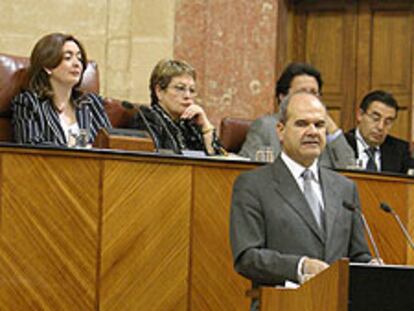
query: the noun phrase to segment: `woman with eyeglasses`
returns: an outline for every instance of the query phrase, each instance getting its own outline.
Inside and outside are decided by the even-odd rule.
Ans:
[[[28,72],[28,86],[12,100],[12,121],[14,132],[14,139],[17,143],[59,145],[69,145],[72,135],[78,136],[82,130],[85,134],[85,144],[93,142],[100,128],[110,128],[111,124],[103,107],[103,99],[95,94],[83,92],[79,89],[87,64],[86,53],[82,45],[74,36],[61,33],[51,33],[41,38],[36,44],[31,54]]]
[[[151,103],[150,107],[141,106],[140,111],[133,120],[132,126],[141,130],[150,131],[157,149],[169,149],[178,154],[182,154],[184,150],[196,150],[203,151],[208,155],[221,154],[225,151],[221,146],[218,140],[215,129],[211,123],[202,107],[196,103],[196,73],[193,67],[186,62],[181,60],[161,60],[155,67],[152,72],[150,80]]]

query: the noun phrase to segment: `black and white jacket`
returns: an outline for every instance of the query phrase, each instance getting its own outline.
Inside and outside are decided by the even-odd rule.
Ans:
[[[40,98],[36,92],[26,90],[14,97],[11,104],[12,110],[12,122],[14,134],[14,141],[18,143],[31,144],[42,144],[67,145],[67,140],[60,122],[58,113],[54,108],[53,104],[49,98]],[[75,99],[75,113],[79,128],[90,129],[90,142],[93,142],[100,128],[111,128],[111,125],[103,106],[103,99],[92,93],[86,93]]]

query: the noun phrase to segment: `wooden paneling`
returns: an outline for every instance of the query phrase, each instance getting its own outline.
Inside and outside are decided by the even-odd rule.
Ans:
[[[375,240],[378,245],[380,255],[384,260],[388,264],[414,263],[410,257],[413,252],[409,249],[405,239],[398,225],[391,215],[384,212],[380,207],[380,202],[386,202],[399,214],[403,223],[409,224],[413,218],[408,213],[412,213],[409,205],[413,183],[407,183],[407,179],[391,179],[359,174],[348,174],[357,184],[360,195],[362,208],[368,221]]]
[[[374,11],[372,14],[372,45],[370,49],[371,53],[371,72],[372,88],[376,88],[387,89],[396,94],[405,93],[409,93],[411,87],[410,82],[411,78],[410,69],[411,50],[410,47],[411,39],[410,12],[400,11]]]
[[[229,217],[233,180],[243,171],[256,166],[252,164],[157,157],[129,154],[7,148],[2,147],[0,156],[0,310],[103,310],[107,311],[130,310],[246,310],[250,306],[244,292],[250,287],[250,282],[237,274],[233,268],[229,237]],[[390,204],[400,215],[410,232],[414,234],[414,179],[356,173],[345,173],[358,183],[362,206],[379,245],[381,255],[387,263],[414,263],[414,251],[408,248],[403,236],[391,216],[378,209],[379,202],[384,201]]]
[[[187,303],[189,260],[190,214],[191,200],[191,166],[164,165],[157,163],[131,163],[119,161],[105,161],[103,181],[103,211],[101,281],[100,288],[101,310],[187,310]]]
[[[292,311],[348,311],[349,273],[349,265],[347,260],[340,260],[335,263],[329,268],[297,289],[290,289],[265,287],[260,290],[262,304],[260,310],[263,311],[287,310]]]
[[[347,127],[354,116],[352,108],[354,96],[354,87],[348,87],[354,83],[356,54],[355,44],[356,28],[356,6],[344,1],[319,2],[309,1],[302,1],[293,7],[292,22],[293,29],[290,39],[290,60],[310,63],[321,71],[324,82],[322,93],[324,102],[333,118],[340,126]]]
[[[401,108],[398,119],[391,131],[392,134],[405,139],[411,140],[411,121],[412,100],[413,50],[413,6],[412,1],[395,1],[391,2],[361,1],[359,6],[358,25],[358,57],[357,65],[358,69],[357,80],[357,92],[356,101],[358,105],[365,94],[374,89],[382,89],[392,93],[397,100]]]
[[[240,169],[232,169],[196,167],[194,177],[194,206],[192,224],[192,255],[191,292],[191,310],[220,310],[224,311],[231,310],[249,310],[250,299],[245,296],[245,291],[250,288],[250,282],[236,274],[233,267],[229,236],[229,221],[232,185],[235,179],[240,173]]]
[[[375,89],[381,89],[393,93],[401,107],[398,119],[390,133],[406,140],[414,140],[414,130],[412,126],[413,118],[413,56],[414,2],[410,0],[382,1],[367,0],[351,1],[338,1],[332,0],[324,1],[302,0],[291,1],[290,10],[289,34],[288,41],[289,47],[288,60],[308,62],[320,70],[325,83],[323,93],[323,100],[327,105],[330,113],[339,126],[347,130],[356,126],[355,114],[363,97],[369,92]]]
[[[98,234],[97,226],[98,214],[99,167],[95,161],[87,159],[61,158],[50,156],[31,156],[12,154],[2,156],[1,222],[0,257],[0,273],[1,277],[0,296],[0,310],[93,310],[96,304],[95,293]]]

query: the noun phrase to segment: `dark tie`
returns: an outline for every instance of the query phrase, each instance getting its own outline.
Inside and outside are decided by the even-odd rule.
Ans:
[[[376,166],[375,158],[376,148],[371,147],[365,150],[366,154],[367,152],[368,157],[368,161],[366,166],[366,170],[371,171],[378,171],[377,164]]]
[[[305,169],[302,174],[302,178],[304,179],[304,191],[303,191],[306,199],[313,213],[317,223],[321,229],[323,229],[322,224],[322,209],[319,201],[317,197],[315,192],[312,187],[313,172],[308,169]]]

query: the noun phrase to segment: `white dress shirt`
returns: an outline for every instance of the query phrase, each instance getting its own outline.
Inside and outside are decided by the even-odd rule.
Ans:
[[[312,181],[312,189],[315,193],[317,197],[323,212],[324,208],[324,204],[322,192],[319,180],[318,167],[318,160],[316,159],[312,164],[312,165],[307,168],[296,162],[292,159],[285,153],[282,150],[281,157],[284,162],[293,176],[302,192],[304,191],[304,180],[302,176],[304,170],[309,169],[313,174],[314,179]]]
[[[358,128],[355,131],[356,142],[357,146],[357,154],[358,156],[356,161],[358,166],[365,169],[366,168],[369,157],[366,151],[364,151],[370,148],[370,147],[366,142],[362,136]],[[377,167],[378,171],[381,171],[381,153],[379,148],[378,147],[376,153],[375,151],[375,156],[374,160]]]
[[[304,180],[302,176],[305,169],[308,169],[312,171],[314,178],[312,181],[312,188],[316,195],[319,201],[322,211],[324,210],[324,203],[323,199],[322,192],[319,180],[318,167],[318,161],[316,158],[312,165],[307,168],[296,162],[292,159],[285,153],[282,150],[281,154],[281,158],[286,165],[293,176],[298,185],[302,192],[304,191]],[[300,258],[297,268],[297,274],[299,282],[303,283],[304,276],[303,269],[303,265],[304,261],[307,257],[305,256]]]

